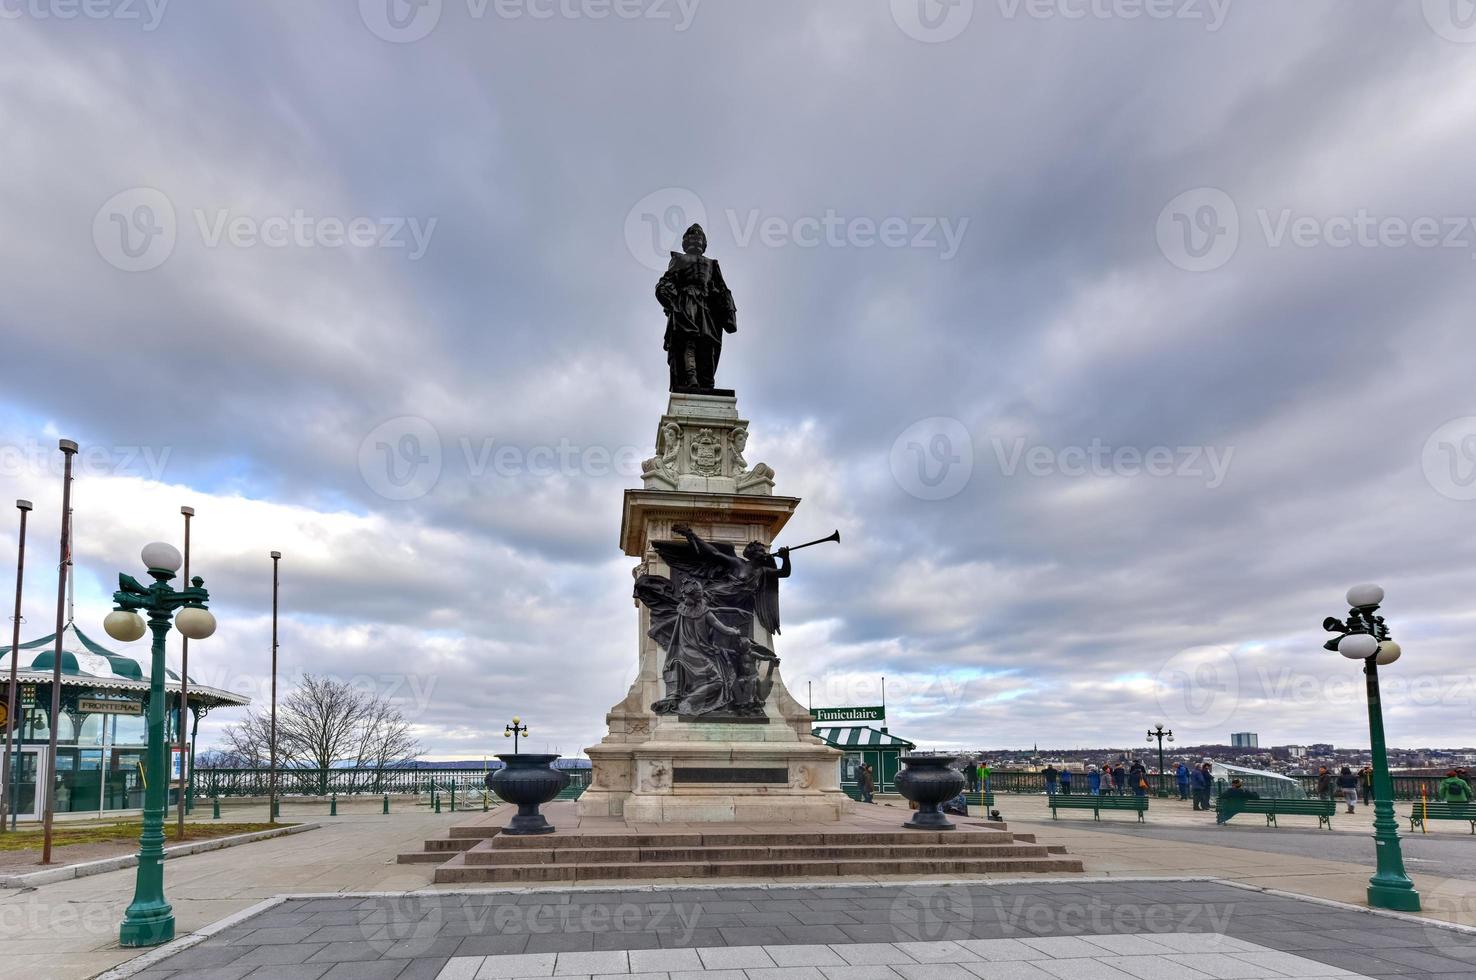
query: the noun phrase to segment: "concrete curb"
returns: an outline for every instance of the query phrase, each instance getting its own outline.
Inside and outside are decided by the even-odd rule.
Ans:
[[[104,873],[137,866],[137,854],[121,856],[18,875],[0,875],[0,889],[14,889],[27,888]],[[165,848],[165,860],[304,832],[321,827],[316,823],[308,823],[255,832],[181,844]]]

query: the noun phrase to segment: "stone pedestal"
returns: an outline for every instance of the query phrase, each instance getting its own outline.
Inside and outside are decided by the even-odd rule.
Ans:
[[[638,603],[639,672],[626,695],[607,715],[608,734],[599,744],[585,749],[593,764],[593,781],[578,802],[580,816],[622,817],[632,823],[720,822],[822,823],[840,820],[851,804],[839,786],[840,753],[812,736],[810,713],[789,694],[777,667],[762,718],[715,722],[694,721],[652,712],[651,704],[664,696],[663,651],[648,635],[650,613]],[[774,471],[763,463],[750,468],[743,456],[748,431],[732,396],[673,393],[657,430],[657,455],[643,464],[643,489],[625,491],[620,541],[625,554],[639,560],[633,575],[670,573],[651,542],[681,540],[671,526],[686,523],[704,539],[742,547],[755,539],[769,545],[798,507],[799,499],[772,495]],[[775,650],[781,660],[804,652],[787,650],[755,621],[753,640]]]

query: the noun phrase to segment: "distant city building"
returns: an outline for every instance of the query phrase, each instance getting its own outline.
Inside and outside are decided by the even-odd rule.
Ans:
[[[1307,753],[1314,756],[1332,756],[1335,752],[1335,746],[1329,743],[1314,743],[1307,746]]]
[[[1251,732],[1243,732],[1239,733],[1232,733],[1231,738],[1231,748],[1258,748],[1258,734]]]

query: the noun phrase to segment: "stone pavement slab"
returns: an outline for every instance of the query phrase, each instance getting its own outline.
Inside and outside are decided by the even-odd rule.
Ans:
[[[597,890],[519,893],[517,904],[490,901],[496,894],[435,891],[335,898],[289,898],[147,968],[146,980],[265,980],[270,977],[384,977],[393,980],[512,980],[523,977],[631,977],[703,980],[936,980],[986,978],[1089,980],[1279,980],[1290,977],[1389,978],[1476,976],[1476,935],[1428,921],[1385,915],[1213,880],[1053,880],[1010,882],[926,882],[892,885]],[[830,942],[800,942],[776,927],[728,927],[735,904],[852,917],[859,932]],[[332,924],[282,925],[278,922],[332,915]]]

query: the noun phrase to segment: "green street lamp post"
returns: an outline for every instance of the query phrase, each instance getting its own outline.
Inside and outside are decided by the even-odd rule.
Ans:
[[[174,939],[175,918],[163,890],[163,848],[170,772],[165,734],[165,643],[171,620],[187,639],[205,639],[215,632],[215,619],[205,606],[210,597],[197,576],[187,588],[177,591],[168,584],[183,563],[181,553],[169,544],[157,542],[144,547],[141,558],[154,582],[146,587],[127,574],[119,574],[119,588],[114,595],[115,609],[104,620],[105,631],[115,640],[130,642],[141,638],[146,630],[152,632],[150,683],[147,720],[148,739],[145,769],[145,802],[134,895],[120,926],[119,943],[125,947],[155,946]],[[147,625],[139,612],[148,614]]]
[[[526,736],[528,732],[527,726],[522,724],[520,717],[514,716],[510,725],[505,726],[504,737],[512,737],[514,741],[514,755],[519,752],[518,743],[520,735]]]
[[[1377,585],[1367,584],[1349,588],[1346,599],[1351,608],[1345,622],[1329,616],[1323,623],[1324,629],[1341,635],[1324,643],[1325,648],[1339,653],[1350,659],[1363,661],[1371,738],[1375,816],[1376,872],[1370,879],[1366,895],[1372,907],[1411,912],[1421,910],[1420,896],[1405,871],[1393,802],[1392,780],[1389,773],[1378,678],[1378,667],[1393,664],[1399,657],[1402,649],[1391,638],[1384,617],[1375,615],[1384,597],[1384,590]]]
[[[1164,799],[1168,795],[1164,781],[1166,775],[1165,770],[1165,760],[1163,744],[1165,739],[1170,742],[1175,741],[1172,731],[1165,728],[1164,723],[1158,723],[1154,729],[1150,729],[1147,733],[1147,741],[1152,742],[1157,739],[1159,768],[1157,784],[1157,796]]]

